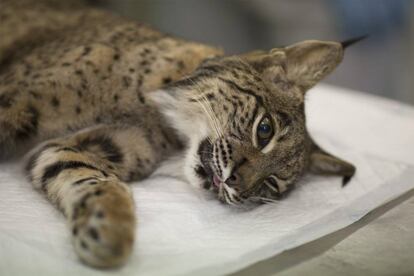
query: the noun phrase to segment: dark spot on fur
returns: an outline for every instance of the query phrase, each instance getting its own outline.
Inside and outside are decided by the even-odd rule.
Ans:
[[[83,71],[78,69],[77,71],[76,69],[74,73],[79,76],[83,75]]]
[[[92,67],[96,66],[89,60],[88,60],[84,63],[87,65]]]
[[[118,102],[119,98],[120,97],[116,94],[113,96],[114,102]]]
[[[224,146],[221,142],[221,140],[219,144],[221,150],[223,151],[224,150]]]
[[[67,62],[66,62],[62,63],[63,68],[64,67],[67,67],[71,65],[71,63]]]
[[[87,81],[86,80],[82,80],[81,87],[83,90],[87,90],[88,88]]]
[[[52,106],[56,108],[59,107],[60,103],[61,102],[57,99],[58,98],[54,96],[51,100],[50,102]]]
[[[90,227],[88,231],[89,236],[93,239],[97,241],[98,239],[99,241],[99,234],[97,230],[93,227]]]
[[[119,60],[120,56],[119,54],[114,54],[113,57],[114,60]]]
[[[37,99],[41,99],[42,97],[41,95],[36,92],[32,90],[29,90],[28,92],[33,98]]]
[[[149,68],[148,68],[144,70],[144,74],[148,74],[151,73],[151,69]]]
[[[96,190],[94,194],[95,196],[99,196],[103,194],[102,190]]]
[[[73,226],[72,233],[75,237],[78,233],[78,229],[75,225],[75,227],[74,228]]]
[[[77,114],[80,114],[82,111],[80,107],[78,106],[76,106],[75,111]]]
[[[140,93],[138,93],[138,98],[141,103],[144,104],[146,103],[145,97]]]
[[[163,57],[164,60],[170,63],[174,61],[175,60],[169,57]]]
[[[86,250],[88,249],[88,247],[85,241],[81,240],[81,244],[80,242],[82,248]]]
[[[169,77],[165,77],[167,78],[163,78],[162,82],[164,83],[162,84],[167,84],[171,83],[172,79]]]
[[[215,97],[212,93],[208,93],[206,96],[209,101],[215,99]]]
[[[13,102],[13,95],[12,97],[11,93],[6,93],[1,95],[0,96],[0,107],[4,108],[8,108],[11,107],[11,106]]]
[[[85,46],[84,49],[83,54],[82,52],[82,56],[85,56],[89,54],[92,48],[89,46]]]
[[[101,219],[104,218],[104,213],[101,211],[97,211],[95,215],[96,217]]]

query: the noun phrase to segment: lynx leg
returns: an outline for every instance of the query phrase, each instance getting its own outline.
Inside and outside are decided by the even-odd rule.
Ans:
[[[159,150],[155,151],[138,128],[113,126],[103,126],[80,132],[67,138],[50,140],[42,144],[29,155],[26,167],[26,171],[34,187],[44,193],[50,201],[56,205],[66,216],[71,230],[74,247],[81,260],[90,265],[100,267],[110,267],[120,265],[126,261],[132,250],[135,230],[135,216],[133,199],[129,188],[123,181],[138,179],[150,173],[163,152]]]

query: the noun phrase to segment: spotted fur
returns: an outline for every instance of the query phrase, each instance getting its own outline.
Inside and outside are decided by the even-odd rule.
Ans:
[[[184,172],[190,184],[212,190],[223,203],[240,206],[248,201],[267,202],[283,197],[306,171],[344,176],[344,184],[354,175],[355,167],[325,152],[310,137],[305,127],[304,93],[334,69],[343,58],[343,46],[337,42],[305,41],[288,47],[248,53],[237,56],[223,56],[221,49],[172,37],[140,24],[85,6],[81,1],[65,1],[3,0],[0,12],[0,121],[0,158],[6,159],[33,148],[27,155],[25,170],[32,184],[63,212],[68,221],[75,250],[82,261],[92,266],[109,267],[120,265],[126,261],[132,250],[136,222],[133,199],[129,188],[125,183],[142,179],[150,175],[161,161],[181,150],[186,152]],[[266,141],[258,140],[258,130],[265,116],[271,122],[272,134]]]

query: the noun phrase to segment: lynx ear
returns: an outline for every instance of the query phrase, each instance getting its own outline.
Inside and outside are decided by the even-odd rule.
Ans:
[[[344,186],[348,183],[355,173],[356,169],[353,165],[330,154],[324,151],[315,145],[310,155],[309,171],[316,174],[331,175],[338,175],[343,177],[342,185]]]
[[[246,53],[239,56],[246,61],[254,68],[260,73],[262,73],[267,70],[271,68],[278,67],[284,67],[286,62],[286,55],[282,49],[274,48],[269,51],[263,51],[259,50]]]
[[[336,68],[343,58],[343,47],[341,43],[324,41],[308,40],[290,46],[285,48],[285,52],[287,57],[287,69],[288,79],[298,85],[302,90],[304,92],[313,86]]]
[[[290,86],[289,84],[293,83],[300,87],[302,94],[334,70],[343,59],[344,49],[368,36],[364,36],[357,37],[341,42],[335,42],[311,40],[300,42],[284,48],[274,48],[269,51],[257,51],[249,52],[239,56],[241,58],[246,61],[260,73],[261,73],[263,78],[271,84],[278,83],[286,87]]]

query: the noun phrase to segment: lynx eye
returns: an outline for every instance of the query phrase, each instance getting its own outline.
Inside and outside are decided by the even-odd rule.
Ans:
[[[272,121],[269,117],[270,116],[264,116],[257,126],[257,132],[256,130],[257,135],[258,143],[260,147],[264,147],[268,144],[274,133],[274,130],[273,126]]]

